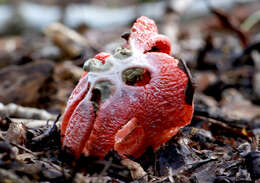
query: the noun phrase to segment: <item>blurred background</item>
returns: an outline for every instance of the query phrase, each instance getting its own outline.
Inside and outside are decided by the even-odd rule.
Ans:
[[[228,97],[239,95],[242,99],[256,107],[260,104],[260,57],[259,53],[260,27],[260,2],[256,0],[167,0],[163,1],[151,0],[112,0],[108,1],[104,0],[97,1],[91,0],[36,0],[32,1],[12,0],[0,0],[0,101],[3,105],[14,104],[44,109],[51,113],[62,113],[68,98],[83,72],[81,68],[85,60],[92,57],[100,51],[112,52],[117,47],[124,44],[124,40],[120,38],[121,34],[128,31],[135,19],[143,15],[148,16],[156,21],[160,33],[168,36],[172,43],[172,55],[179,57],[186,61],[191,69],[196,81],[197,93],[196,102],[209,106],[223,107]],[[52,24],[57,22],[61,24]]]

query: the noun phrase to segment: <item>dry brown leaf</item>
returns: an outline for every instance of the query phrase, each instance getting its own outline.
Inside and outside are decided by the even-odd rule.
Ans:
[[[121,164],[129,169],[131,173],[131,175],[133,179],[134,180],[143,179],[147,180],[147,173],[143,170],[142,166],[138,163],[129,159],[125,159],[121,161]]]
[[[7,131],[6,136],[5,138],[7,142],[16,144],[20,144],[21,145],[26,143],[26,128],[24,124],[22,123],[11,123]]]

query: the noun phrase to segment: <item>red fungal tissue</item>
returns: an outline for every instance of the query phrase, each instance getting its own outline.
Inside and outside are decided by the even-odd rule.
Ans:
[[[111,150],[115,150],[122,158],[133,157],[137,158],[143,154],[150,145],[155,150],[174,136],[180,128],[190,123],[193,113],[193,98],[194,90],[189,71],[184,62],[170,56],[171,49],[171,45],[169,40],[166,36],[158,34],[157,26],[154,21],[143,16],[135,21],[130,33],[123,36],[127,41],[125,46],[116,49],[114,54],[104,53],[100,53],[93,58],[86,61],[84,65],[85,73],[72,93],[68,101],[62,121],[61,128],[62,143],[64,149],[68,149],[78,158],[81,154],[97,156],[101,159]]]

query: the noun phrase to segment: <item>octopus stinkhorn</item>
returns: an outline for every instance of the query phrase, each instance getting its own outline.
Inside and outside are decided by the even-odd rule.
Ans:
[[[170,57],[171,45],[169,40],[166,36],[158,34],[157,26],[152,19],[142,16],[134,24],[129,34],[122,35],[128,42],[120,48],[116,49],[115,54],[104,53],[100,53],[93,58],[86,61],[84,65],[85,73],[72,93],[68,101],[62,121],[61,130],[63,147],[71,150],[78,158],[81,154],[97,156],[102,159],[111,150],[115,150],[123,158],[131,156],[136,158],[142,155],[145,151],[147,147],[152,146],[154,151],[174,136],[180,128],[190,123],[193,113],[193,98],[194,90],[189,70],[183,61]]]

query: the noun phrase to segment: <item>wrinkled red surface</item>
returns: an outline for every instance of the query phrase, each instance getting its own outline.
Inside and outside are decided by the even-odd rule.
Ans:
[[[100,105],[98,110],[95,115],[93,104],[91,102],[91,88],[88,73],[83,76],[74,90],[69,100],[62,120],[61,133],[64,148],[69,148],[78,158],[82,152],[88,155],[93,155],[102,158],[107,154],[109,150],[115,150],[124,158],[130,155],[138,158],[150,145],[156,149],[176,134],[179,128],[189,124],[193,113],[193,106],[185,103],[185,89],[188,81],[188,77],[183,70],[178,67],[178,61],[169,55],[171,49],[170,42],[167,37],[158,34],[157,28],[154,22],[146,17],[140,17],[133,26],[128,42],[127,47],[133,51],[133,55],[127,60],[134,63],[143,62],[147,63],[146,68],[150,73],[150,75],[144,75],[144,79],[149,81],[141,82],[135,86],[130,86],[123,83],[115,85],[114,93]],[[95,58],[100,60],[104,64],[106,59],[112,58],[110,54],[104,53],[100,53]],[[120,72],[115,69],[115,73]],[[117,81],[111,81],[112,84]]]
[[[136,49],[144,53],[151,50],[153,51],[166,53],[170,55],[171,50],[171,46],[170,41],[166,36],[158,34],[158,30],[156,25],[153,20],[149,19],[146,17],[142,17],[138,19],[137,19],[136,23],[132,26],[131,33],[129,41],[127,47],[132,47],[132,49]]]

